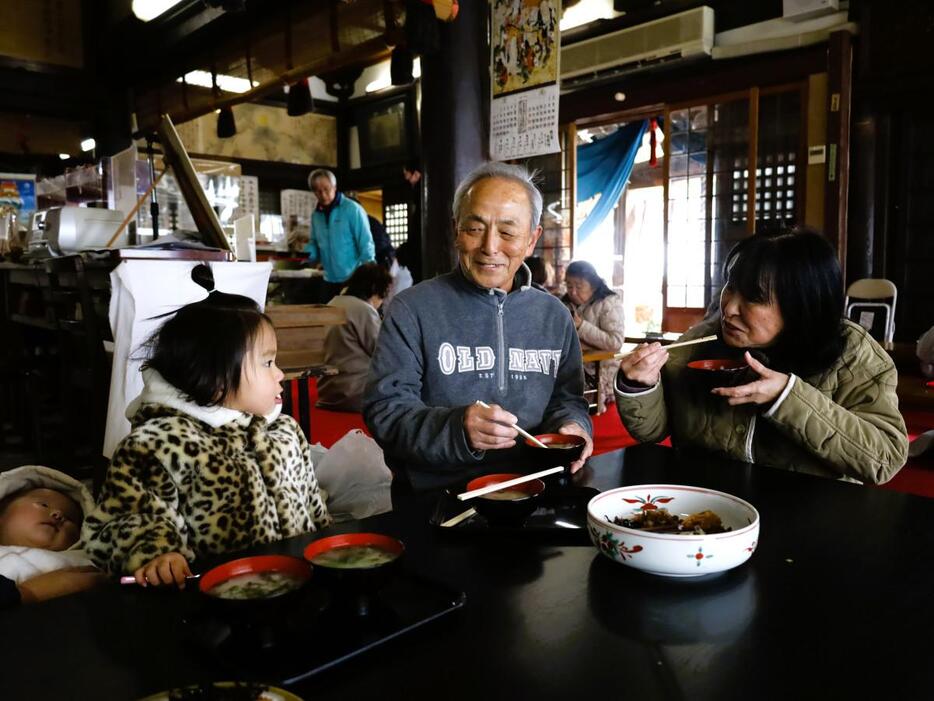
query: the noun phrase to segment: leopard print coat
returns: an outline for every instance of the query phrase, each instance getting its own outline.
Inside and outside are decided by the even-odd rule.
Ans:
[[[190,561],[201,555],[224,553],[326,527],[331,520],[319,490],[308,444],[294,418],[282,415],[269,424],[264,417],[244,415],[217,428],[162,404],[143,404],[133,418],[134,428],[114,452],[96,509],[84,519],[83,536],[90,559],[110,574],[129,573],[161,554],[178,551]]]

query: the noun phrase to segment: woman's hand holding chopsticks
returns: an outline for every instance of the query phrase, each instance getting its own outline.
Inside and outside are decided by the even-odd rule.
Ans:
[[[641,344],[631,351],[617,354],[613,357],[620,359],[620,371],[628,381],[653,387],[659,380],[661,367],[667,362],[669,350],[713,341],[717,339],[717,334],[674,343],[667,346],[662,346],[657,342],[649,344]]]
[[[661,369],[670,357],[664,346],[657,342],[646,344],[640,344],[631,352],[621,358],[619,370],[628,382],[641,385],[654,386],[659,381]]]

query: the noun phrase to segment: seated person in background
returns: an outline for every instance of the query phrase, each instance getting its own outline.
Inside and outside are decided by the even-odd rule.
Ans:
[[[621,361],[616,390],[617,406],[625,427],[639,441],[656,442],[670,433],[674,446],[703,449],[725,457],[799,472],[863,482],[882,483],[890,479],[906,461],[908,442],[896,395],[897,373],[891,358],[861,327],[843,318],[844,295],[840,268],[833,247],[817,232],[798,230],[772,237],[753,235],[737,244],[726,259],[719,317],[704,321],[682,336],[687,339],[719,333],[718,341],[672,350],[672,358],[659,343],[643,344]],[[749,366],[738,380],[705,381],[702,373],[685,367],[690,360],[744,357]]]
[[[624,310],[622,298],[609,288],[590,263],[583,261],[575,261],[568,266],[565,273],[566,294],[563,300],[569,307],[584,351],[592,350],[619,351],[624,343]],[[596,377],[597,363],[586,363],[585,368],[589,386],[597,388],[596,413],[601,414],[606,411],[606,404],[614,399],[613,386],[620,361],[611,359],[599,362],[600,376]]]
[[[452,272],[421,283],[399,294],[389,309],[378,340],[364,400],[364,419],[399,481],[407,479],[416,490],[457,482],[483,469],[484,461],[509,460],[517,439],[516,423],[532,433],[555,432],[584,436],[588,442],[581,458],[571,466],[577,471],[592,450],[590,421],[584,399],[580,348],[570,316],[558,299],[531,287],[529,270],[523,263],[540,236],[541,195],[524,168],[500,163],[485,163],[468,175],[456,190],[453,209],[458,266]]]
[[[916,351],[917,356],[920,362],[920,369],[923,376],[927,378],[934,379],[934,327],[932,327],[921,336],[917,342]]]
[[[388,270],[392,269],[392,265],[395,258],[395,251],[385,227],[379,220],[368,214],[367,217],[374,245],[376,262]]]
[[[83,537],[90,559],[111,574],[132,573],[141,585],[176,584],[183,587],[192,560],[202,555],[223,553],[312,531],[331,523],[319,490],[307,441],[293,417],[280,414],[283,373],[275,366],[276,336],[269,318],[247,297],[212,291],[205,300],[184,306],[156,332],[150,342],[150,355],[143,367],[145,390],[126,410],[134,428],[114,452],[96,509],[84,519]]]
[[[0,609],[24,603],[32,603],[87,589],[105,580],[104,575],[96,569],[78,544],[83,515],[94,507],[94,503],[88,490],[82,483],[56,470],[41,466],[24,466],[0,473]]]
[[[329,301],[329,305],[343,308],[346,313],[346,323],[330,327],[324,343],[324,364],[336,367],[340,374],[317,378],[318,398],[317,406],[326,409],[357,412],[361,412],[363,394],[370,365],[380,327],[379,309],[388,293],[392,280],[388,270],[376,263],[369,263],[361,266],[352,274],[343,293]]]
[[[530,272],[532,288],[547,292],[546,281],[547,283],[547,273],[543,259],[537,256],[530,256],[524,261]]]

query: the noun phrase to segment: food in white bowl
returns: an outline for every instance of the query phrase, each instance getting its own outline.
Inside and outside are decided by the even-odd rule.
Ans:
[[[594,497],[588,504],[588,531],[594,544],[603,555],[624,565],[654,574],[678,577],[694,577],[728,570],[745,562],[756,549],[759,533],[759,514],[751,504],[735,496],[707,488],[680,485],[652,484],[623,487],[605,492]],[[695,520],[688,517],[710,511],[719,518],[724,531],[716,533],[696,532],[693,527],[679,532],[665,532],[623,526],[619,523],[641,524],[646,513],[663,509],[691,525]]]

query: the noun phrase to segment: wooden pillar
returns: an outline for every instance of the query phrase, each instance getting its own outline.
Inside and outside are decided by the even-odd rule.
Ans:
[[[749,119],[748,181],[747,194],[748,199],[747,214],[747,231],[750,235],[755,233],[758,214],[758,209],[756,201],[756,183],[758,172],[759,111],[759,89],[757,85],[750,89],[748,101]]]
[[[565,139],[564,146],[566,155],[567,171],[565,175],[568,195],[568,224],[572,239],[572,247],[574,242],[573,240],[576,230],[577,184],[577,127],[575,123],[571,123],[565,126]]]
[[[424,173],[425,207],[422,222],[422,271],[424,280],[452,270],[455,260],[451,209],[455,188],[464,176],[488,157],[489,97],[489,47],[487,31],[488,4],[484,2],[461,3],[457,20],[440,26],[441,46],[438,54],[421,57],[422,74],[421,132]]]
[[[849,222],[847,240],[847,267],[844,271],[846,281],[851,282],[862,278],[873,277],[874,259],[874,233],[876,229],[876,219],[877,205],[876,198],[878,169],[877,164],[878,157],[884,157],[878,150],[878,127],[875,114],[866,111],[854,118],[851,143],[853,150],[852,158],[853,172],[852,185],[855,197],[850,204],[850,211],[853,215]]]
[[[338,125],[337,134],[337,156],[336,171],[339,178],[343,178],[350,170],[350,129],[352,117],[352,112],[348,105],[348,100],[346,95],[342,95],[338,97],[338,104],[336,110],[336,117]],[[345,186],[338,179],[338,188]]]
[[[825,198],[825,215],[824,232],[831,241],[836,243],[841,267],[846,271],[847,245],[847,198],[849,175],[850,120],[852,64],[852,38],[848,31],[837,31],[830,35],[828,51],[827,160]]]

